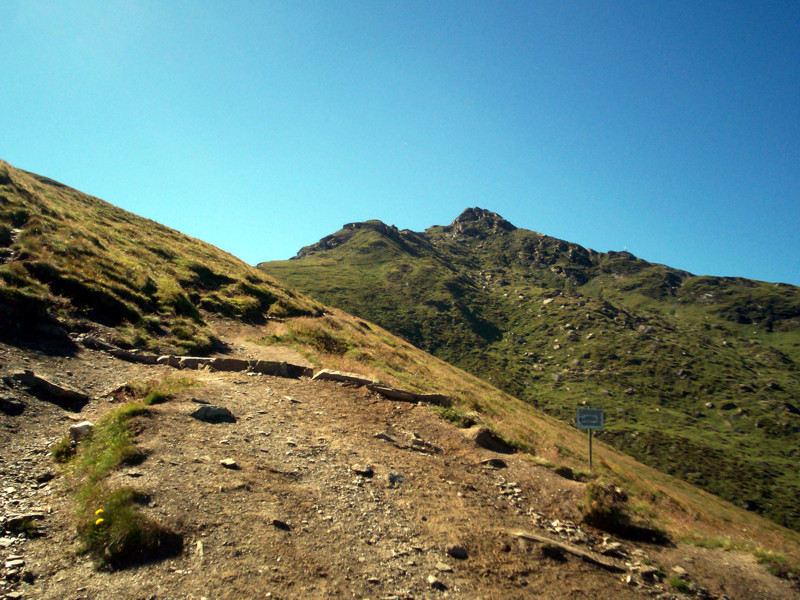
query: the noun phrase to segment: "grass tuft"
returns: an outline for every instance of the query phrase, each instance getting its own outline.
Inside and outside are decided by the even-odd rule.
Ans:
[[[182,549],[182,536],[143,514],[137,504],[142,496],[130,487],[113,488],[108,485],[106,476],[121,465],[143,458],[136,446],[131,426],[131,419],[148,415],[147,400],[154,397],[165,399],[166,395],[154,389],[143,401],[129,402],[104,416],[78,446],[68,465],[68,472],[75,491],[77,529],[85,550],[95,556],[99,565],[116,569],[152,561],[179,553]],[[61,449],[53,455],[66,456],[65,450]]]

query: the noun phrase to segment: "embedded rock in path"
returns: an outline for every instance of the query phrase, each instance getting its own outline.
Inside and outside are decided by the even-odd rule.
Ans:
[[[508,468],[508,464],[501,459],[497,458],[492,458],[481,461],[481,464],[485,467],[491,469],[501,469]]]
[[[156,355],[144,353],[137,350],[131,351],[117,348],[108,349],[108,353],[117,358],[130,362],[151,365],[159,364],[157,362],[159,357]]]
[[[312,379],[315,381],[333,381],[361,386],[369,385],[374,386],[379,386],[378,382],[374,380],[366,378],[358,374],[336,371],[327,369],[323,369],[315,374]]]
[[[205,404],[190,414],[191,417],[204,422],[213,423],[232,423],[236,422],[236,418],[229,409],[211,404]]]
[[[416,402],[417,398],[416,394],[406,391],[378,385],[367,384],[368,389],[386,397],[396,400],[408,402]]]
[[[89,395],[71,388],[53,382],[43,377],[35,375],[32,370],[26,370],[12,374],[12,378],[18,380],[34,392],[46,396],[55,400],[55,403],[70,411],[79,412],[91,399]]]
[[[218,357],[210,360],[208,364],[212,369],[220,371],[237,372],[241,372],[247,370],[250,364],[250,361],[244,359],[240,359],[227,357]]]
[[[204,367],[210,363],[211,359],[203,357],[181,357],[178,361],[178,367],[182,369],[191,369],[195,370],[200,369]]]
[[[249,370],[254,373],[258,373],[288,378],[311,377],[313,374],[313,369],[289,363],[263,360],[251,360],[249,363]]]
[[[236,461],[230,458],[220,459],[220,465],[228,469],[237,470],[240,468],[236,462]]]
[[[178,368],[179,364],[179,358],[175,356],[169,355],[164,355],[157,358],[157,364],[162,365],[166,365],[174,368]]]

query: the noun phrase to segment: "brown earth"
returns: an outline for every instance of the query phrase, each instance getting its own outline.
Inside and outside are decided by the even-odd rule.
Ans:
[[[0,413],[0,503],[6,515],[41,508],[45,535],[30,540],[8,534],[0,542],[0,557],[20,556],[25,562],[22,574],[0,574],[0,593],[9,598],[91,599],[381,598],[679,598],[667,579],[678,565],[713,598],[780,600],[800,597],[788,581],[772,576],[749,555],[677,544],[665,547],[622,540],[618,557],[598,555],[605,533],[577,525],[585,484],[565,479],[522,455],[497,454],[476,446],[465,432],[440,419],[430,407],[390,401],[365,390],[335,384],[234,373],[180,371],[199,383],[137,418],[137,444],[148,456],[140,465],[116,470],[110,478],[147,493],[146,514],[184,534],[184,551],[175,558],[114,572],[96,570],[89,555],[81,554],[73,520],[70,492],[47,450],[75,420],[94,420],[117,405],[103,396],[126,382],[175,375],[173,368],[125,363],[100,352],[83,349],[64,356],[0,343],[0,376],[24,367],[97,397],[77,414],[17,387],[0,387],[0,392],[24,401],[26,411],[16,416]],[[201,400],[226,407],[236,416],[236,423],[207,424],[189,417]],[[607,569],[550,545],[519,539],[518,530],[549,537],[607,563]],[[236,350],[262,352],[243,343],[249,332],[227,330],[221,336]],[[642,582],[638,569],[651,562],[667,575],[659,584]],[[487,458],[501,458],[509,467],[491,470],[480,463]],[[451,545],[463,546],[468,557],[460,560],[447,555]],[[39,484],[36,477],[50,470],[56,478]],[[225,469],[219,461],[231,457],[239,469]],[[372,467],[372,476],[359,475],[352,467]],[[442,585],[437,590],[427,579],[431,575]],[[374,437],[384,431],[394,442]],[[276,358],[261,353],[250,358]]]

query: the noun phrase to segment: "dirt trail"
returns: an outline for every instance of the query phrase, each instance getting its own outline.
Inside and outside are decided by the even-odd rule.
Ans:
[[[88,557],[79,553],[68,493],[45,449],[76,419],[94,419],[116,405],[105,400],[93,401],[78,415],[14,389],[26,406],[22,416],[0,414],[1,476],[2,501],[6,513],[38,508],[45,512],[45,535],[31,540],[13,539],[0,557],[21,556],[31,582],[6,580],[0,591],[37,599],[300,598],[570,598],[615,599],[676,596],[651,586],[648,590],[627,584],[622,575],[511,535],[516,529],[543,532],[542,523],[577,521],[583,484],[564,479],[518,455],[500,455],[478,447],[425,406],[390,401],[366,391],[335,384],[238,373],[182,372],[199,383],[139,419],[138,446],[148,454],[144,463],[114,472],[113,479],[150,495],[144,512],[184,533],[184,552],[176,558],[117,572],[97,572]],[[774,600],[800,597],[786,582],[773,577],[747,557],[680,546],[668,550],[624,541],[626,556],[619,565],[649,556],[667,569],[680,564],[711,593],[743,600],[755,598]],[[83,349],[74,357],[54,357],[0,345],[0,376],[24,365],[97,396],[127,381],[176,373],[168,367],[136,365]],[[205,423],[189,417],[201,401],[225,406],[236,416],[236,423]],[[509,467],[491,470],[480,463],[487,458],[501,458]],[[446,550],[455,544],[466,549],[467,559],[452,558]],[[38,484],[35,477],[50,470],[57,478]],[[227,457],[239,466],[234,471],[219,464]],[[592,541],[602,534],[587,530]]]

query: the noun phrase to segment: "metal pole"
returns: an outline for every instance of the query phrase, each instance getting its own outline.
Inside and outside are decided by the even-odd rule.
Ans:
[[[592,465],[592,443],[593,431],[592,429],[588,429],[589,443],[589,468],[591,472],[593,470]]]

